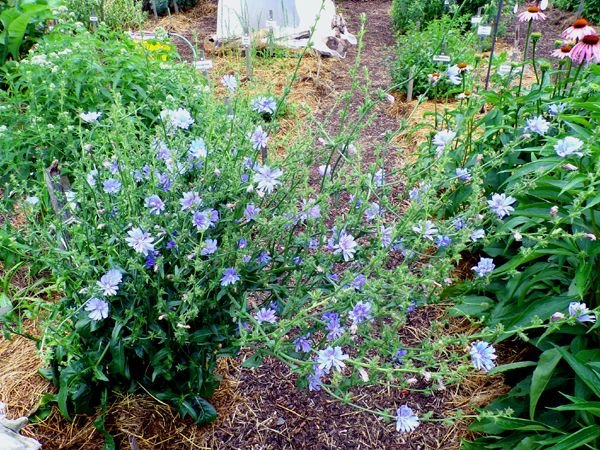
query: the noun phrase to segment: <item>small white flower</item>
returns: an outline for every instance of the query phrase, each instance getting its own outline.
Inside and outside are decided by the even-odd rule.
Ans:
[[[39,198],[36,196],[28,196],[25,200],[27,203],[33,206],[39,204]]]
[[[98,119],[102,116],[102,112],[85,112],[87,113],[82,113],[78,116],[82,119],[81,120],[87,123],[92,123],[98,121]]]

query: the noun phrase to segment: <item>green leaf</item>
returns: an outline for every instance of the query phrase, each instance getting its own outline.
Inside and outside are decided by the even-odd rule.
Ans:
[[[245,360],[243,361],[242,366],[242,367],[247,368],[255,368],[259,367],[262,363],[264,358],[262,354],[256,353],[255,353]]]
[[[580,401],[582,402],[571,403],[573,404],[560,405],[551,409],[558,411],[570,411],[587,412],[596,416],[600,417],[600,402],[596,401]]]
[[[534,419],[536,406],[550,379],[558,363],[562,359],[560,352],[555,348],[544,351],[540,356],[538,364],[533,373],[531,386],[530,389],[530,399],[529,412],[530,418]]]
[[[217,412],[213,405],[203,398],[198,396],[194,398],[194,405],[196,409],[197,414],[196,424],[203,424],[212,422],[217,419]]]
[[[565,437],[559,441],[556,445],[547,448],[547,450],[572,450],[577,449],[586,444],[600,437],[600,426],[596,425],[591,425]]]
[[[574,371],[577,376],[585,383],[596,396],[600,397],[600,379],[593,370],[579,360],[573,355],[562,347],[556,347],[557,349]]]
[[[507,371],[519,369],[523,368],[528,367],[536,366],[537,363],[533,361],[522,361],[518,362],[512,363],[498,366],[491,369],[488,373],[490,375],[507,372]]]
[[[583,299],[588,287],[591,280],[590,275],[593,267],[586,259],[582,259],[577,269],[575,277],[575,286],[578,294],[581,299]]]

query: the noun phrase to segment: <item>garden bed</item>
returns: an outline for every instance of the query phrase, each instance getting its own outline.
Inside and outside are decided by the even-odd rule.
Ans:
[[[35,195],[16,203],[18,213],[2,214],[0,225],[23,229],[23,239],[50,238],[59,248],[38,250],[45,259],[50,252],[91,273],[75,288],[63,281],[71,276],[59,263],[54,270],[62,273],[61,296],[48,289],[41,298],[34,298],[38,286],[22,267],[15,277],[0,269],[0,279],[12,280],[14,296],[63,308],[70,315],[60,322],[50,315],[38,317],[25,307],[22,334],[52,336],[52,345],[68,349],[98,339],[89,356],[96,362],[93,382],[105,388],[106,374],[117,377],[124,389],[110,394],[105,411],[75,416],[71,423],[59,414],[75,407],[78,392],[66,392],[72,405],[53,397],[58,406],[44,407],[37,423],[29,424],[22,433],[43,443],[43,449],[99,449],[109,433],[121,449],[458,449],[465,440],[519,430],[509,409],[495,409],[489,418],[477,415],[480,410],[511,391],[497,405],[528,395],[509,386],[501,372],[519,373],[550,356],[563,381],[570,380],[567,364],[559,364],[561,356],[577,372],[588,374],[570,360],[568,350],[582,358],[592,355],[585,345],[585,323],[596,316],[575,300],[592,302],[584,283],[594,276],[586,264],[555,268],[555,259],[545,261],[550,273],[566,287],[574,269],[574,282],[550,299],[553,310],[537,303],[543,280],[532,288],[531,306],[505,305],[512,298],[504,291],[538,265],[529,265],[518,249],[522,244],[539,251],[540,242],[554,244],[551,235],[524,226],[533,217],[582,248],[596,240],[593,202],[589,218],[582,209],[575,229],[560,221],[558,199],[534,184],[544,177],[573,177],[578,167],[559,165],[551,148],[570,126],[583,139],[589,136],[584,127],[594,122],[587,104],[568,99],[574,88],[566,84],[548,98],[562,98],[583,109],[590,123],[548,111],[538,97],[511,110],[513,98],[550,88],[527,67],[518,81],[493,78],[498,93],[487,93],[487,103],[478,100],[479,91],[465,97],[466,85],[481,86],[484,66],[462,76],[462,94],[407,102],[392,84],[389,68],[395,39],[389,15],[390,1],[344,2],[341,8],[352,32],[361,29],[360,15],[366,13],[366,27],[360,54],[353,48],[345,61],[280,52],[275,57],[253,58],[253,78],[244,78],[246,60],[240,51],[207,54],[214,62],[211,91],[183,68],[177,75],[199,83],[185,95],[166,85],[164,100],[146,99],[151,106],[134,122],[138,111],[118,95],[102,113],[77,111],[82,145],[97,132],[104,140],[98,150],[116,152],[95,165],[80,169],[67,153],[60,168],[94,187],[100,170],[105,195],[101,201],[110,204],[123,188],[147,195],[143,189],[156,190],[138,205],[129,198],[110,209],[68,199],[64,208],[85,210],[96,223],[89,229],[102,230],[128,208],[151,212],[135,216],[147,222],[162,219],[172,180],[178,190],[169,201],[178,206],[168,217],[175,223],[193,221],[188,255],[176,255],[187,234],[169,224],[138,230],[143,240],[135,242],[133,225],[121,222],[121,233],[129,229],[128,245],[114,241],[134,257],[105,248],[105,256],[95,249],[104,247],[101,239],[91,245],[75,236],[75,243],[98,258],[98,270],[70,249],[73,236],[36,229],[30,236],[27,222],[59,221],[31,213],[40,207]],[[103,301],[145,279],[145,290],[172,264],[173,274],[164,277],[166,287],[176,284],[181,263],[201,300],[225,302],[235,321],[222,319],[206,335],[215,332],[210,356],[203,356],[210,366],[218,353],[234,353],[224,343],[223,329],[245,342],[237,356],[219,358],[215,372],[220,383],[215,392],[206,396],[219,413],[215,423],[199,426],[190,417],[181,418],[171,406],[196,414],[178,385],[161,399],[157,398],[155,376],[172,389],[169,364],[200,378],[189,382],[206,389],[205,369],[164,358],[164,351],[140,346],[128,352],[133,359],[148,351],[154,375],[139,374],[134,394],[124,394],[128,378],[137,368],[119,367],[117,340],[103,325],[122,314],[119,320],[137,320],[128,307]],[[42,394],[59,392],[37,372],[46,362],[39,359],[35,343],[18,335],[0,339],[0,399],[8,404],[9,418],[30,415],[38,409]],[[177,317],[171,313],[187,302],[187,288],[170,298],[170,304],[143,305],[148,318],[157,316],[148,334],[163,344],[203,338],[188,322],[204,327],[203,317],[192,307]],[[162,27],[202,43],[215,29],[215,2],[206,2],[186,14],[168,17],[146,25]],[[562,431],[547,427],[544,417],[534,416],[537,400],[547,409],[556,399],[543,396],[550,379],[544,378],[537,398],[530,402],[540,445],[563,441]],[[139,162],[132,156],[147,157],[148,149],[131,142],[140,136],[157,150],[151,159],[169,172],[156,172],[157,186],[150,186],[151,175],[127,173],[121,167]],[[247,246],[263,236],[266,243],[281,231],[288,244],[279,239],[267,250],[256,247],[256,267],[246,269],[237,258]],[[202,205],[191,179],[182,181],[192,170],[215,208],[184,218],[191,197],[191,207]],[[525,336],[548,323],[548,336],[555,332],[561,353]],[[191,170],[173,164],[169,147],[158,138],[187,149]],[[74,349],[72,357],[53,359],[54,381],[66,366],[78,383]],[[559,34],[569,17],[551,9],[545,34]],[[296,186],[296,175],[310,198],[277,196],[284,185]],[[99,287],[105,297],[95,297],[75,309],[62,296],[75,299]],[[580,156],[579,171],[592,167],[578,149],[567,148],[563,157]],[[540,201],[513,178],[523,170]],[[318,243],[313,246],[311,219],[319,219],[322,255]],[[118,58],[129,51],[137,56],[140,44],[128,44],[108,56]],[[576,345],[567,348],[561,326],[580,336]],[[232,245],[218,263],[209,262],[219,245]],[[318,279],[318,287],[295,299],[291,294]],[[545,164],[555,164],[547,171],[534,170],[538,151]],[[308,277],[289,268],[311,261]],[[176,41],[180,56],[189,61],[193,57],[185,45]],[[161,53],[139,60],[171,71],[156,61]],[[537,47],[543,56],[550,55],[549,37]],[[104,125],[103,113],[130,142]],[[222,264],[209,284],[203,274],[213,270],[213,265]],[[93,160],[96,149],[91,143],[82,147]],[[570,191],[584,181],[573,180],[560,192]],[[108,354],[114,359],[106,369],[99,362]],[[498,52],[511,50],[512,42],[499,43]],[[189,100],[194,112],[175,108]],[[196,236],[216,235],[195,246]],[[248,281],[248,291],[237,292],[238,283]],[[56,140],[53,123],[43,131]],[[221,317],[218,309],[208,310],[207,317]],[[52,329],[41,329],[40,322],[49,319]],[[165,235],[170,243],[155,253]],[[287,256],[288,249],[298,246],[296,257]],[[215,149],[219,159],[210,161],[207,157]],[[365,265],[354,262],[357,249]],[[329,362],[323,359],[327,352],[336,352]],[[414,417],[402,419],[403,407]],[[238,236],[238,230],[245,226],[252,230]],[[161,287],[153,295],[162,302]],[[71,321],[72,314],[82,313],[78,321]],[[200,402],[201,414],[211,409]],[[275,268],[272,281],[264,275]],[[272,212],[265,220],[260,210]]]

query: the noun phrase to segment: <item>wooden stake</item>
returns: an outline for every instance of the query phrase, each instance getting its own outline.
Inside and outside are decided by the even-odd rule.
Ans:
[[[414,66],[410,68],[409,73],[409,77],[407,89],[407,102],[411,102],[413,98],[414,83],[414,79],[415,71]]]

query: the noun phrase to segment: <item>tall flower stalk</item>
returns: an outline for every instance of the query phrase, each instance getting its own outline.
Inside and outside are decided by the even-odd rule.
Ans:
[[[524,53],[524,58],[525,60],[527,54],[531,32],[531,30],[533,19],[529,19],[528,26],[525,40]],[[521,91],[524,74],[526,64],[524,61],[522,68],[520,76],[519,84],[517,92],[517,96],[519,96]]]

